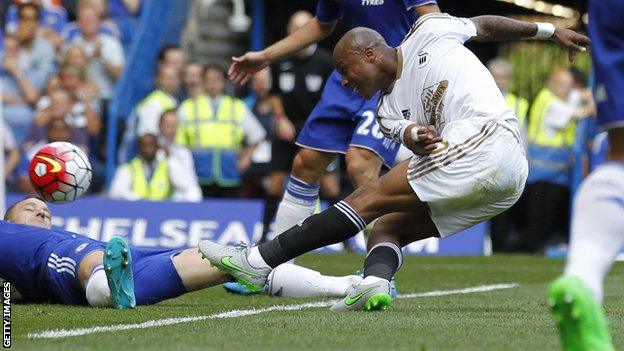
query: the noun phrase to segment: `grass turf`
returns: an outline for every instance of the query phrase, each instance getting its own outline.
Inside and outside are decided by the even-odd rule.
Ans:
[[[523,256],[495,256],[490,258],[478,257],[407,257],[397,279],[400,294],[438,290],[458,289],[472,286],[516,282],[520,287],[504,290],[437,297],[397,299],[388,312],[330,313],[327,308],[316,308],[297,311],[277,311],[244,317],[201,321],[146,329],[110,332],[58,339],[28,339],[28,333],[54,329],[67,329],[143,322],[155,319],[207,315],[238,309],[262,308],[278,304],[291,304],[320,300],[314,299],[270,298],[265,296],[243,297],[226,294],[221,287],[204,290],[152,306],[143,306],[133,310],[98,309],[52,305],[12,305],[12,346],[18,350],[116,350],[192,350],[226,349],[265,350],[291,349],[304,350],[521,350],[558,350],[558,340],[544,297],[549,282],[561,273],[563,261]],[[606,283],[606,308],[616,349],[624,349],[624,299],[622,294],[624,283],[624,264],[618,263],[613,268]],[[362,256],[309,254],[297,261],[302,265],[336,275],[350,274],[362,263]]]

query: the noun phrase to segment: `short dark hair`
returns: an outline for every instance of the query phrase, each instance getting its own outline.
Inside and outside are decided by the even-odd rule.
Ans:
[[[23,3],[19,5],[18,6],[18,18],[21,19],[23,11],[27,8],[32,8],[36,13],[37,19],[41,18],[40,17],[40,10],[39,6],[38,6],[33,3]]]
[[[210,64],[206,66],[205,67],[204,72],[204,76],[208,71],[212,70],[217,71],[222,74],[223,78],[226,79],[227,79],[227,74],[225,69],[223,66],[216,64]]]
[[[163,46],[159,52],[157,59],[158,63],[160,63],[164,62],[168,51],[175,50],[182,50],[181,46],[172,44],[168,44],[164,46]]]
[[[23,198],[17,201],[10,206],[9,206],[4,215],[3,220],[4,220],[8,221],[11,213],[18,204],[29,199],[34,198],[41,201],[45,203],[46,202],[42,197],[37,194],[30,194],[28,195],[27,195]]]
[[[169,114],[172,113],[177,117],[177,113],[175,108],[170,108],[172,109],[167,109],[161,113],[159,120],[159,126],[162,125],[164,117]]]

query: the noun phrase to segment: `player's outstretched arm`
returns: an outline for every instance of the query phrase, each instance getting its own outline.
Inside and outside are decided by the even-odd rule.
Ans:
[[[296,31],[272,45],[261,51],[248,52],[241,56],[232,58],[233,62],[229,69],[228,74],[233,83],[242,85],[246,83],[253,74],[267,66],[273,62],[303,49],[312,44],[319,42],[333,32],[337,21],[326,23],[319,22],[315,17],[306,24]]]
[[[500,16],[479,16],[470,18],[477,30],[477,36],[472,38],[472,40],[483,41],[501,41],[528,38],[532,38],[552,40],[561,46],[569,50],[569,59],[571,63],[578,52],[584,52],[590,41],[588,37],[570,30],[555,26],[549,23],[537,23],[520,21]]]

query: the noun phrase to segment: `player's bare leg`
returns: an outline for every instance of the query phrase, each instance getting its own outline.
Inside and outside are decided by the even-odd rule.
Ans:
[[[250,249],[240,249],[222,246],[208,241],[201,242],[199,246],[201,251],[211,262],[232,275],[242,284],[256,291],[261,290],[271,269],[306,252],[328,245],[343,241],[355,235],[373,220],[385,214],[395,212],[411,212],[417,215],[428,213],[428,206],[419,200],[412,190],[406,175],[409,161],[405,161],[380,178],[364,185],[348,197],[322,213],[309,217],[299,225],[292,227],[272,241]]]
[[[363,185],[379,178],[379,174],[382,166],[382,161],[377,154],[367,149],[351,146],[347,151],[345,158],[346,165],[349,178],[355,189]]]
[[[199,290],[221,284],[232,280],[231,276],[220,271],[214,267],[207,261],[202,259],[201,254],[198,253],[196,249],[187,249],[174,256],[173,257],[173,262],[177,272],[185,288],[188,292]]]

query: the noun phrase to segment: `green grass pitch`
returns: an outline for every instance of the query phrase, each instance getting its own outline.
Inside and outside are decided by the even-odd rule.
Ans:
[[[407,257],[397,279],[399,294],[458,289],[475,286],[505,283],[518,283],[519,287],[484,292],[434,297],[406,298],[396,300],[389,311],[372,313],[363,312],[336,314],[325,308],[309,308],[293,311],[274,311],[233,318],[218,318],[151,328],[97,333],[88,335],[51,339],[31,339],[28,334],[54,329],[69,329],[139,323],[169,318],[213,315],[234,310],[261,309],[276,305],[288,305],[322,301],[318,299],[269,298],[265,296],[245,297],[227,295],[220,286],[194,293],[156,305],[129,310],[98,309],[52,305],[12,305],[13,349],[20,350],[211,350],[221,349],[242,350],[541,350],[558,350],[558,339],[544,299],[547,284],[561,272],[563,261],[523,256],[495,256],[490,258],[478,257]],[[606,309],[617,349],[624,349],[624,264],[618,263],[613,268],[606,283]],[[300,264],[332,274],[350,274],[361,265],[363,257],[358,255],[335,255],[309,254],[298,260]]]

